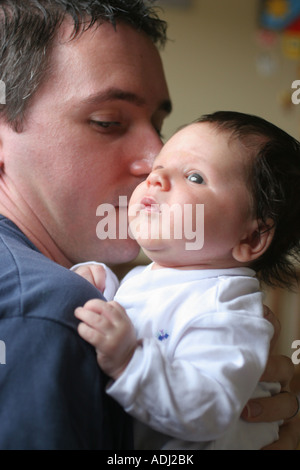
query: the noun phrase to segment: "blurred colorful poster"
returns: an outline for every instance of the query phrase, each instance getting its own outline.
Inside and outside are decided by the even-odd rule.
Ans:
[[[283,31],[291,28],[293,31],[298,30],[300,31],[300,0],[261,0],[261,6],[260,21],[261,27],[277,31]]]

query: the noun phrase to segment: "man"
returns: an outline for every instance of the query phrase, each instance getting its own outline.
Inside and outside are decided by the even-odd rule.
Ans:
[[[125,262],[135,257],[139,249],[133,240],[98,240],[96,233],[96,208],[102,203],[112,203],[118,212],[119,195],[129,196],[134,188],[149,172],[154,157],[161,147],[160,132],[164,119],[172,109],[161,62],[156,46],[165,42],[165,25],[140,1],[126,1],[30,0],[25,3],[20,0],[1,1],[1,78],[6,84],[6,105],[2,107],[0,126],[0,214],[1,289],[0,296],[1,340],[6,346],[6,364],[0,365],[0,449],[113,449],[132,448],[129,425],[126,416],[104,393],[105,378],[98,369],[93,350],[77,336],[74,308],[99,295],[92,286],[67,269],[73,264],[92,259],[111,264]],[[256,402],[254,409],[261,405],[271,420],[289,417],[295,412],[295,399],[289,393],[275,398],[281,403],[278,414],[270,402]],[[281,379],[280,364],[287,359],[276,361],[276,380]],[[296,433],[287,433],[290,446]],[[274,379],[269,368],[269,380]],[[258,419],[266,419],[263,412]]]

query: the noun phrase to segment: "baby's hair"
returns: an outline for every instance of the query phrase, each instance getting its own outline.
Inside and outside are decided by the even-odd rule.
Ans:
[[[232,111],[219,111],[212,114],[204,115],[195,122],[207,122],[213,124],[216,128],[230,133],[232,138],[237,140],[250,150],[253,161],[248,180],[253,201],[254,216],[261,222],[262,230],[266,229],[268,219],[272,219],[273,225],[267,229],[275,228],[273,239],[267,251],[258,259],[253,262],[251,266],[257,273],[262,282],[271,286],[290,287],[298,281],[296,264],[300,262],[300,143],[294,138],[281,129],[260,117]]]

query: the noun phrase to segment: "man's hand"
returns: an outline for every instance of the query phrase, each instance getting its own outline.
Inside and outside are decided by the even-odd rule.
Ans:
[[[97,361],[104,372],[115,380],[119,377],[129,363],[138,344],[133,325],[122,306],[115,301],[107,302],[98,299],[94,299],[87,302],[84,307],[80,307],[75,310],[75,316],[83,322],[78,325],[78,331],[81,337],[95,347],[97,355]]]
[[[294,367],[292,362],[288,357],[272,355],[275,346],[280,333],[280,323],[273,313],[265,306],[265,318],[272,323],[274,330],[274,335],[271,343],[269,359],[264,373],[260,381],[273,382],[279,382],[281,385],[281,393],[267,398],[256,398],[249,401],[241,414],[242,418],[249,422],[267,422],[284,421],[284,424],[280,427],[279,434],[279,440],[266,447],[265,450],[292,450],[296,449],[300,441],[300,418],[298,414],[299,406],[297,395],[289,391],[289,384],[294,374]]]
[[[291,419],[283,424],[280,428],[278,441],[275,442],[265,447],[263,450],[297,450],[299,444],[300,438],[299,440],[300,432],[300,419],[299,415]]]

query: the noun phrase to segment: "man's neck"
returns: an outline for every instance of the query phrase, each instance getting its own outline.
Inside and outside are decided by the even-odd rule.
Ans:
[[[40,252],[50,259],[63,266],[69,268],[72,264],[64,255],[54,241],[48,232],[42,224],[31,208],[27,205],[22,197],[19,197],[17,193],[12,197],[5,189],[5,185],[0,183],[0,214],[11,220],[37,248]]]

